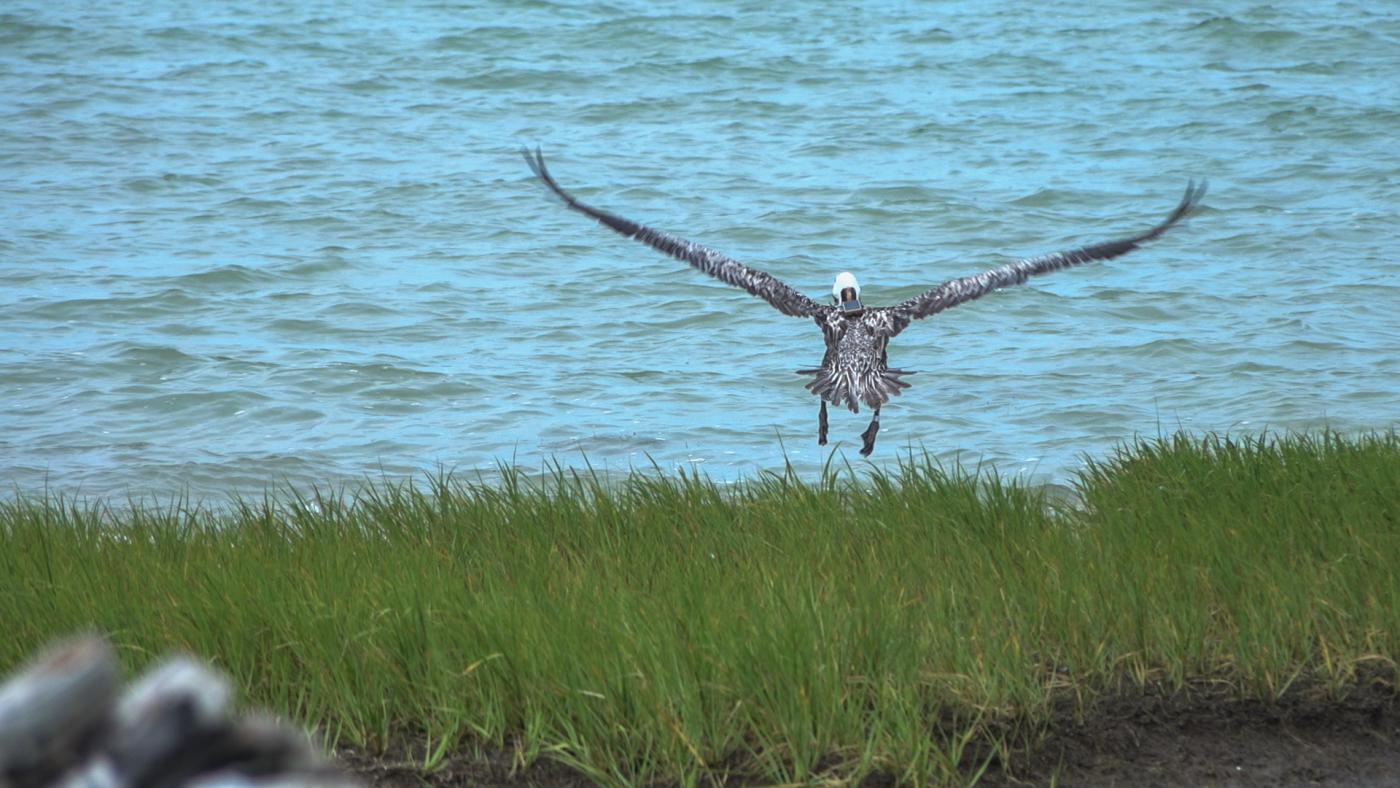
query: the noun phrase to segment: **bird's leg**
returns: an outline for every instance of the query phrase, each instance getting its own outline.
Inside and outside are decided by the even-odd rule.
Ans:
[[[879,428],[879,416],[880,410],[877,406],[874,411],[872,420],[866,430],[861,436],[864,443],[863,447],[860,451],[861,456],[869,456],[873,450],[875,441]]]
[[[828,428],[828,422],[827,403],[822,399],[819,414],[819,434],[818,445],[823,446],[827,444]]]

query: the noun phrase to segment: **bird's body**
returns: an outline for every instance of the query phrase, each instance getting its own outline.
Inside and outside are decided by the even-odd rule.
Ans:
[[[798,374],[814,376],[805,387],[827,402],[839,407],[845,404],[854,414],[862,403],[872,408],[878,408],[911,384],[901,380],[900,376],[914,373],[888,367],[887,344],[902,328],[886,308],[867,309],[858,317],[848,317],[835,308],[830,308],[815,319],[822,330],[826,346],[821,365],[813,369],[798,370]]]
[[[1157,237],[1190,213],[1205,194],[1206,185],[1190,183],[1179,205],[1162,223],[1133,237],[1027,259],[949,281],[890,307],[865,307],[859,300],[860,287],[851,273],[840,273],[832,290],[834,304],[821,304],[765,272],[750,268],[713,249],[583,204],[556,184],[538,151],[524,153],[533,172],[570,208],[591,217],[619,233],[639,241],[760,298],[785,315],[812,318],[822,330],[826,348],[820,367],[797,371],[814,377],[805,387],[823,400],[819,416],[819,445],[827,442],[827,402],[858,413],[861,403],[873,409],[873,419],[863,435],[862,455],[870,454],[878,431],[880,406],[911,385],[900,378],[913,373],[888,367],[887,344],[914,320],[925,318],[1003,287],[1024,283],[1031,276],[1122,255]]]

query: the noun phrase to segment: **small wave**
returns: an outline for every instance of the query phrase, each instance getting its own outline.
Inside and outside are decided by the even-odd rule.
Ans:
[[[395,89],[397,83],[393,80],[383,76],[362,79],[339,83],[336,87],[355,93],[365,93],[389,91]]]
[[[1188,29],[1207,32],[1227,34],[1243,31],[1247,27],[1229,16],[1214,16],[1191,25]]]
[[[1009,204],[1024,207],[1040,207],[1061,206],[1074,203],[1080,195],[1076,193],[1061,189],[1049,188],[1040,188],[1031,193],[1011,200]]]
[[[1200,344],[1190,339],[1180,338],[1173,338],[1169,339],[1157,339],[1144,343],[1133,345],[1128,348],[1134,356],[1156,359],[1172,358],[1192,355],[1200,350]]]
[[[155,364],[168,366],[179,365],[193,365],[202,363],[203,359],[193,356],[173,347],[167,346],[131,346],[127,343],[119,343],[113,348],[120,363]]]
[[[427,46],[431,50],[438,51],[478,53],[484,45],[500,46],[502,42],[518,39],[526,39],[531,34],[528,29],[511,26],[484,26],[474,28],[467,32],[442,35],[430,41]]]
[[[272,212],[273,211],[282,211],[292,206],[287,201],[273,199],[248,197],[238,197],[221,202],[218,207],[227,210]]]
[[[278,267],[278,272],[282,275],[297,278],[315,278],[322,274],[336,272],[352,267],[350,263],[338,255],[349,250],[341,247],[327,247],[317,251],[326,255],[323,259],[301,261]]]
[[[579,87],[591,84],[595,79],[589,75],[575,70],[562,70],[550,68],[517,68],[497,66],[466,75],[437,77],[432,81],[438,86],[471,90],[497,91],[502,90],[540,89],[545,88],[555,90],[565,87]]]
[[[76,29],[70,26],[30,22],[15,14],[0,14],[0,45],[15,45],[50,39],[62,39],[76,33]]]
[[[69,299],[42,303],[27,311],[31,317],[59,321],[89,321],[98,315],[104,320],[130,320],[149,321],[152,316],[185,315],[203,305],[203,301],[179,288],[167,288],[156,293],[144,295]]]
[[[880,206],[914,204],[921,205],[936,204],[942,201],[941,191],[918,185],[892,185],[888,186],[866,187],[856,190],[853,194],[853,198],[876,201]]]
[[[959,39],[958,35],[944,28],[935,27],[917,31],[902,32],[899,39],[905,42],[917,45],[942,44],[949,44],[956,43]]]
[[[344,329],[324,320],[299,318],[281,318],[270,321],[266,326],[271,330],[293,334],[309,334],[319,336],[344,333]]]
[[[238,264],[232,264],[170,278],[171,282],[179,286],[199,290],[209,290],[220,291],[232,288],[244,288],[256,285],[263,285],[277,281],[279,277],[265,271]]]
[[[405,313],[401,310],[380,304],[362,301],[346,301],[342,300],[318,310],[317,315],[327,319],[340,317],[363,318],[405,317]]]

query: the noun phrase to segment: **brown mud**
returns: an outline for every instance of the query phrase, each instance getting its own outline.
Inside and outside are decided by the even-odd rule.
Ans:
[[[1340,695],[1309,682],[1298,682],[1277,701],[1241,700],[1238,690],[1224,683],[1203,683],[1176,690],[1156,686],[1100,698],[1084,709],[1068,697],[1057,700],[1049,722],[1027,747],[1014,755],[1010,773],[990,755],[966,754],[967,779],[983,786],[1059,785],[1079,786],[1400,786],[1400,704],[1391,670],[1362,677]],[[375,757],[347,750],[336,753],[340,762],[368,784],[379,786],[591,786],[589,778],[555,762],[541,761],[523,770],[514,770],[510,754],[472,758],[448,756],[431,774],[421,769],[422,760],[399,756]],[[876,774],[862,781],[867,786],[893,785],[893,776]],[[762,781],[731,778],[729,785],[760,785]]]

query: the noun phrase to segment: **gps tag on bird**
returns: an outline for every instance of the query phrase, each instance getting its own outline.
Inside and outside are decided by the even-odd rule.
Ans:
[[[840,295],[840,307],[843,313],[849,317],[855,317],[861,315],[864,310],[862,305],[854,288],[844,288]]]

